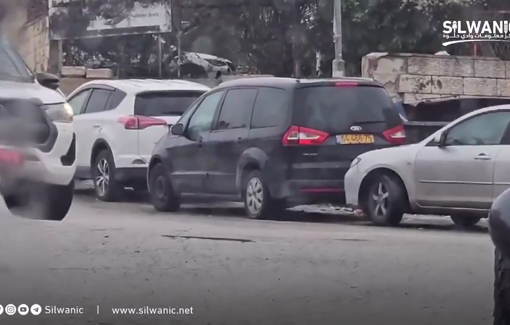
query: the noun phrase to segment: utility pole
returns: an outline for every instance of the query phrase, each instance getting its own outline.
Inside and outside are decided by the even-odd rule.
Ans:
[[[332,72],[332,77],[343,77],[345,69],[345,63],[342,57],[342,0],[334,0],[334,12],[333,29],[335,49],[335,57],[333,61]]]

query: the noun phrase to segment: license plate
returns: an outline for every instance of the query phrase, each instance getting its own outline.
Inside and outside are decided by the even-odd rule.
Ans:
[[[344,135],[338,135],[337,138],[337,142],[340,144],[373,144],[375,141],[374,135],[368,134],[346,134]]]
[[[17,166],[22,165],[24,161],[24,157],[21,153],[14,151],[6,149],[1,149],[0,147],[0,164],[6,166]]]

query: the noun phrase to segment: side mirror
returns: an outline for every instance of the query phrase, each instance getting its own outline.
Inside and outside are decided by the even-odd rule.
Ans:
[[[59,81],[60,81],[58,77],[52,74],[46,73],[37,73],[36,78],[39,83],[43,86],[50,89],[57,90],[59,87]]]
[[[434,139],[434,143],[439,147],[444,147],[446,144],[446,140],[447,134],[444,132],[440,132],[442,133],[437,134]]]
[[[171,128],[171,132],[173,135],[182,136],[184,133],[184,125],[179,123],[178,124],[174,124]]]

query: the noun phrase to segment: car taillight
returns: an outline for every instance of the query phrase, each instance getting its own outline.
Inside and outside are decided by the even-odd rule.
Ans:
[[[22,165],[24,161],[24,156],[20,153],[13,151],[5,149],[0,149],[0,163],[8,165]]]
[[[406,142],[406,135],[403,124],[398,126],[383,132],[383,134],[386,140],[392,144],[398,145],[407,143]]]
[[[298,145],[319,145],[323,143],[329,136],[329,134],[325,132],[309,128],[302,127],[296,126],[291,126],[284,135],[283,139],[283,143],[285,146]]]
[[[153,126],[158,126],[167,125],[167,122],[164,120],[152,117],[140,116],[127,116],[123,117],[120,117],[118,120],[119,123],[123,124],[125,129],[134,130],[139,130],[147,128]]]

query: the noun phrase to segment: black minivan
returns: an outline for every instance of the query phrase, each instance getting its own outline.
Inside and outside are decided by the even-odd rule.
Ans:
[[[345,199],[343,188],[343,179],[354,158],[366,151],[403,144],[406,139],[402,120],[389,95],[382,85],[370,79],[356,78],[328,79],[297,79],[272,77],[240,79],[223,83],[202,96],[194,102],[171,129],[156,145],[148,169],[148,185],[154,208],[159,211],[176,211],[180,206],[181,198],[185,196],[207,197],[227,201],[244,201],[247,216],[251,218],[262,218],[272,216],[286,208],[303,204],[330,203],[343,203]]]

